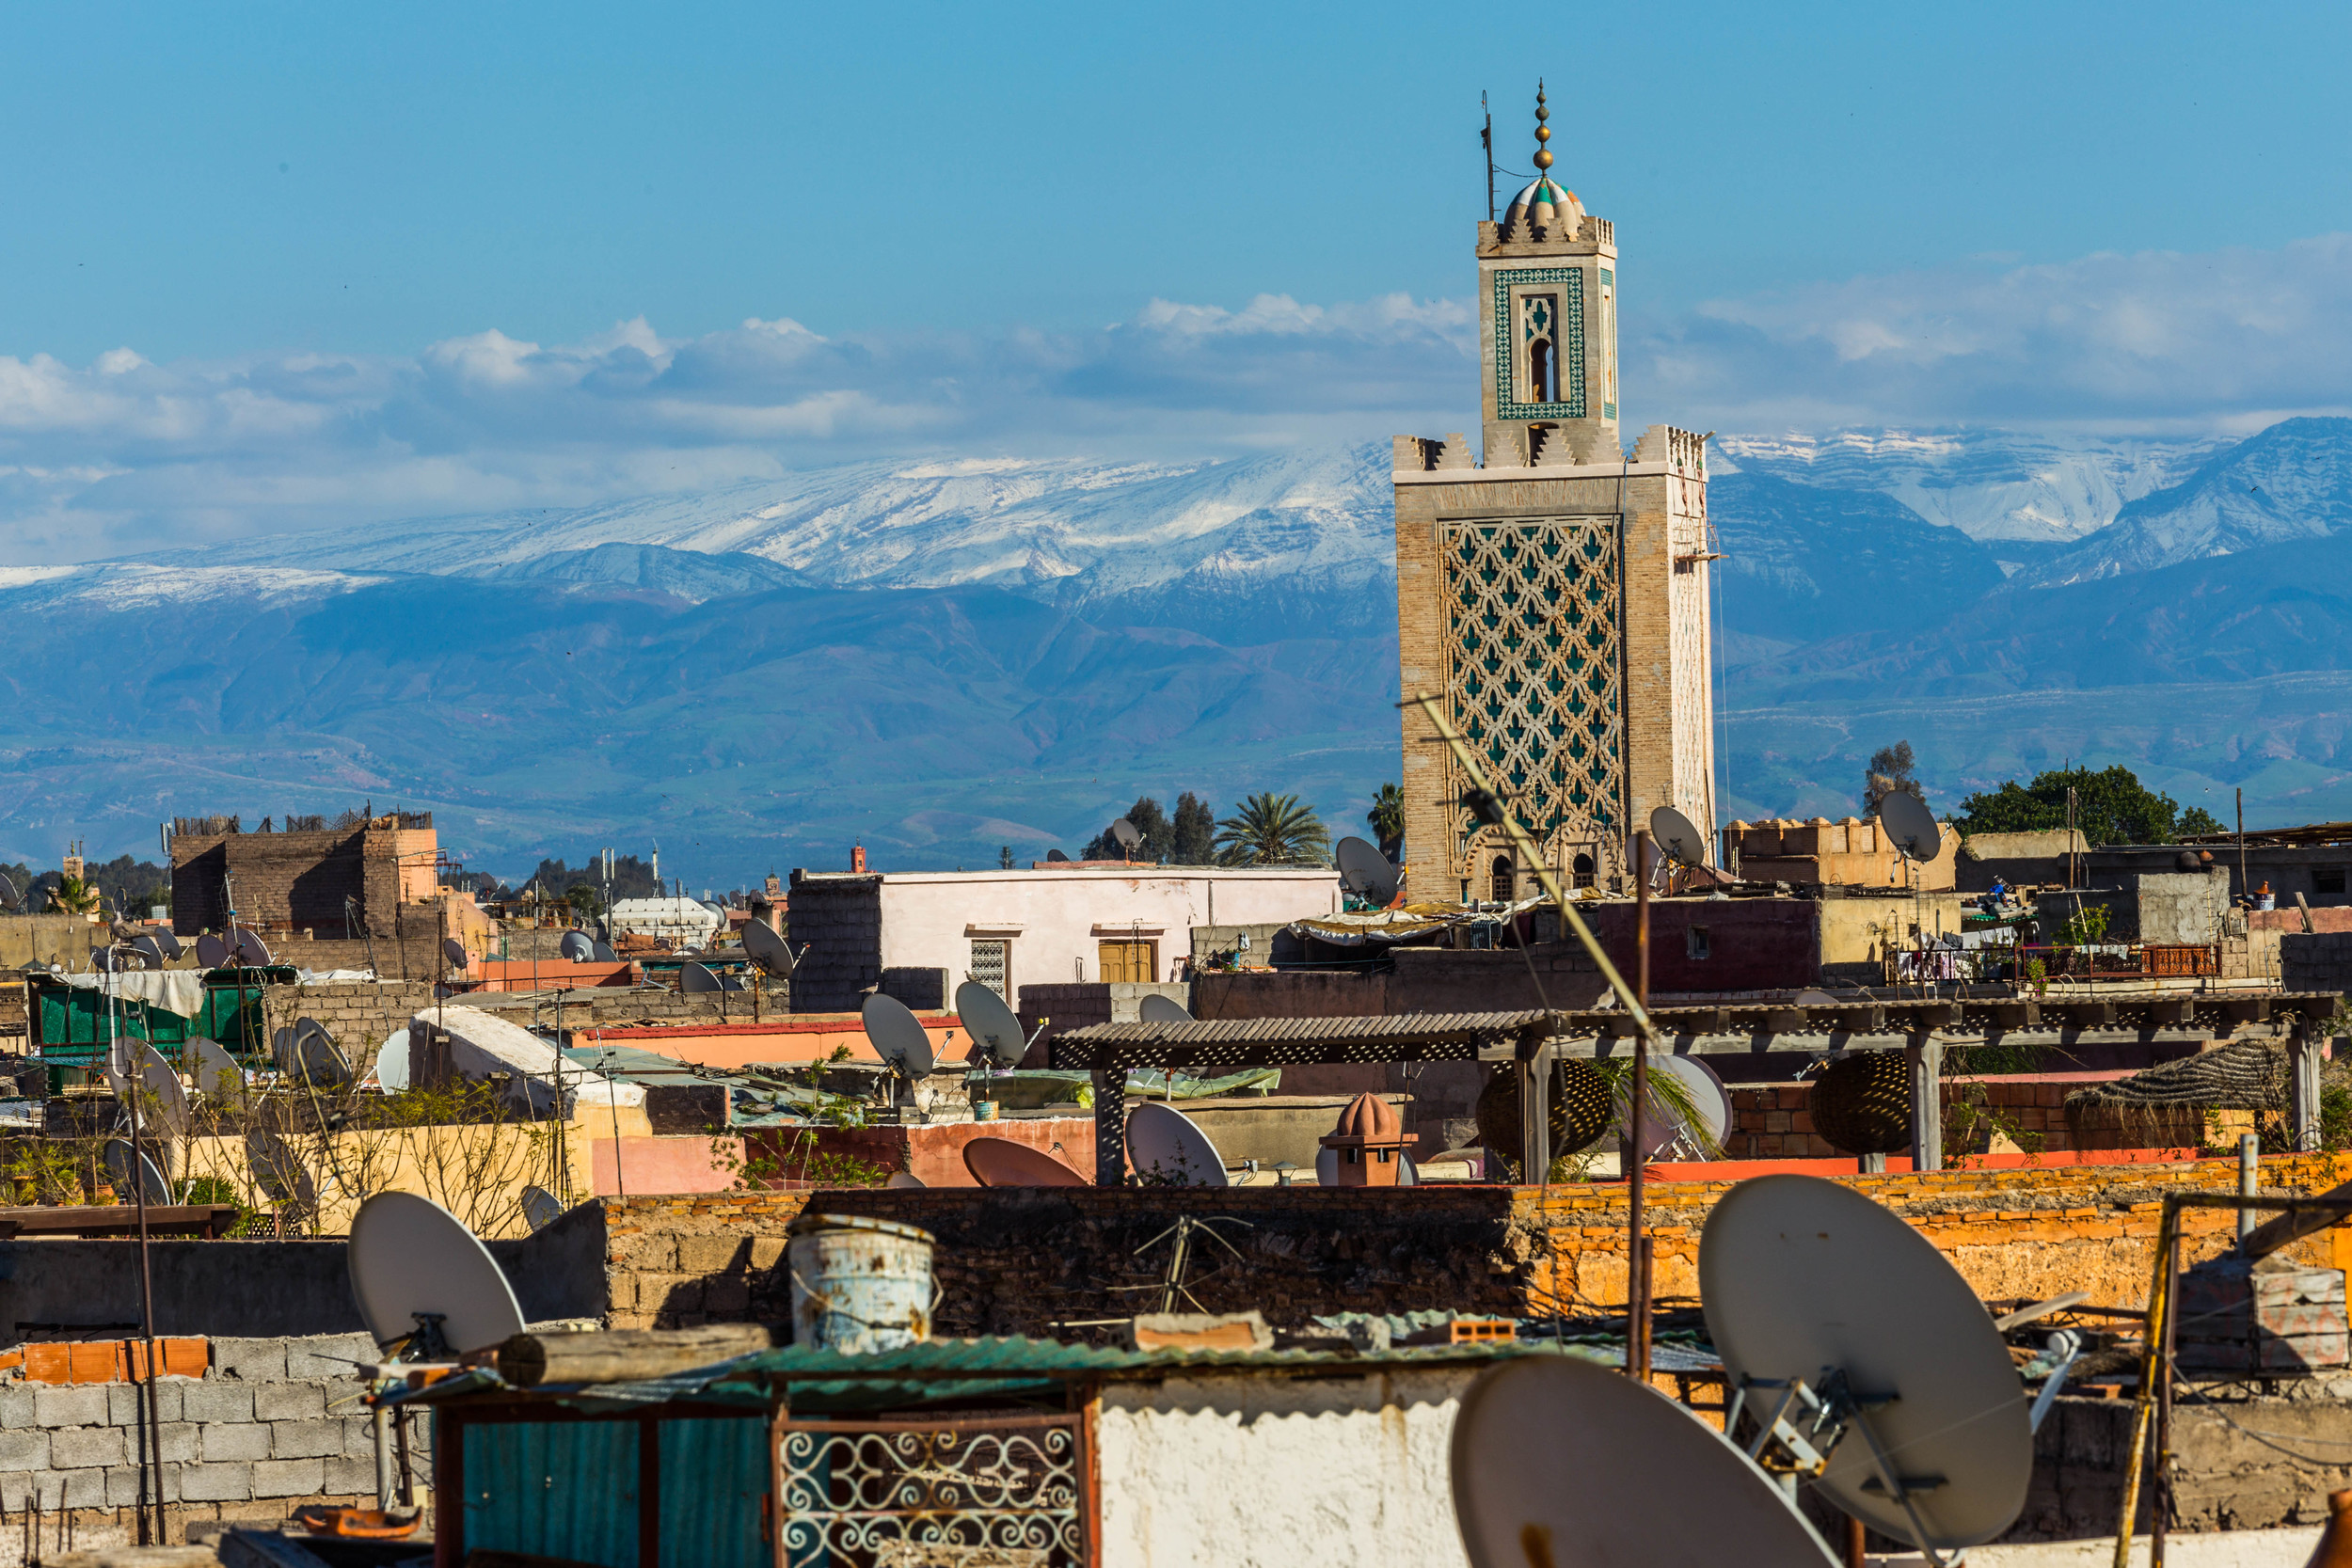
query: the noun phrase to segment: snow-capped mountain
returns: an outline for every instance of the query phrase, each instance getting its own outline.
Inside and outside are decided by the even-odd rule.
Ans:
[[[2105,528],[2131,502],[2179,481],[2227,442],[2218,438],[2169,440],[2059,436],[1994,430],[1919,431],[1856,429],[1820,435],[1719,435],[1712,445],[1729,467],[1830,488],[1878,491],[1894,497],[1933,524],[1957,528],[1972,538],[2043,544],[2072,543]]]

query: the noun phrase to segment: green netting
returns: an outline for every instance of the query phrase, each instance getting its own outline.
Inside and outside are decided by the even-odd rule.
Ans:
[[[238,1056],[266,1057],[270,1046],[262,1005],[263,984],[291,984],[296,976],[292,969],[253,970],[242,989],[233,983],[208,983],[200,1013],[193,1020],[135,1000],[117,1001],[110,1020],[108,998],[101,991],[34,979],[34,1045],[42,1059],[57,1066],[87,1069],[98,1065],[114,1037],[116,1022],[126,1037],[151,1042],[167,1053],[191,1037],[210,1037]]]

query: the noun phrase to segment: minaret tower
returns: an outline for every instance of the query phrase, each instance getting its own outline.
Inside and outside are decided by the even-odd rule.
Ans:
[[[1483,431],[1477,454],[1465,436],[1394,438],[1401,689],[1441,694],[1452,721],[1471,739],[1549,863],[1575,884],[1625,887],[1629,836],[1659,805],[1674,804],[1710,836],[1715,830],[1705,438],[1663,425],[1648,426],[1629,454],[1620,443],[1616,325],[1617,260],[1613,230],[1552,177],[1549,104],[1539,86],[1535,110],[1536,174],[1501,220],[1477,224]],[[1417,706],[1406,705],[1402,731],[1409,886],[1417,898],[1524,897],[1534,879],[1459,801],[1466,784]]]

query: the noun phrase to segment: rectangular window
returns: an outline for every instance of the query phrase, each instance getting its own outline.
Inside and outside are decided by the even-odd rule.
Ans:
[[[993,991],[1009,1006],[1012,1000],[1009,983],[1009,942],[1002,939],[972,940],[970,946],[969,977]]]
[[[1099,943],[1099,978],[1105,983],[1152,983],[1156,977],[1156,942],[1152,941],[1104,941]]]
[[[2346,887],[2346,868],[2341,865],[2331,866],[2315,866],[2312,873],[2314,893],[2343,895]]]
[[[1707,927],[1692,926],[1686,928],[1686,953],[1688,958],[1693,959],[1705,959],[1710,957],[1709,930]]]

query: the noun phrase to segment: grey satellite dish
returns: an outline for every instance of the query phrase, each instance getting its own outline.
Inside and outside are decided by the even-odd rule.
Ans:
[[[1878,820],[1890,840],[1910,861],[1923,863],[1934,860],[1941,848],[1941,831],[1930,808],[1919,798],[1899,790],[1883,797],[1879,804]]]
[[[405,1092],[410,1086],[410,1041],[408,1029],[405,1026],[389,1034],[376,1054],[374,1070],[378,1085],[387,1093]]]
[[[1665,1396],[1600,1364],[1562,1355],[1529,1355],[1504,1361],[1485,1371],[1462,1397],[1451,1441],[1452,1495],[1465,1550],[1472,1568],[1522,1568],[1538,1561],[1577,1568],[1632,1563],[1676,1568],[1739,1562],[1745,1568],[1834,1568],[1838,1560],[1773,1480],[1730,1442]]]
[[[1171,1184],[1204,1187],[1223,1187],[1231,1184],[1222,1158],[1206,1132],[1189,1117],[1161,1101],[1148,1101],[1129,1111],[1126,1143],[1130,1163],[1139,1175],[1152,1175]]]
[[[755,919],[742,927],[741,939],[746,954],[771,979],[788,979],[795,965],[788,942],[763,921]]]
[[[689,961],[682,966],[680,973],[680,991],[689,994],[719,992],[723,989],[717,975],[700,962]]]
[[[1692,1115],[1688,1117],[1653,1090],[1648,1107],[1640,1117],[1644,1160],[1657,1160],[1677,1155],[1692,1160],[1708,1159],[1709,1149],[1720,1149],[1730,1124],[1731,1105],[1728,1094],[1713,1069],[1700,1057],[1652,1052],[1646,1066],[1652,1078],[1670,1077],[1677,1083]],[[1614,1130],[1623,1136],[1624,1120],[1621,1107]]]
[[[1651,814],[1649,826],[1652,838],[1671,860],[1687,866],[1701,866],[1707,863],[1707,839],[1688,816],[1671,805],[1660,805]]]
[[[1874,1529],[1940,1553],[1991,1540],[2008,1528],[2023,1509],[2033,1466],[2028,1408],[2011,1356],[1973,1288],[1917,1229],[1870,1199],[1827,1180],[1790,1174],[1748,1180],[1719,1200],[1703,1229],[1698,1275],[1710,1338],[1724,1360],[1735,1417],[1742,1404],[1769,1429],[1797,1379],[1828,1403],[1827,1419],[1802,1417],[1804,1440],[1829,1459],[1815,1483],[1835,1505]]]
[[[160,971],[166,967],[167,960],[161,945],[152,934],[142,934],[131,942],[131,949],[141,958],[143,967],[149,970]]]
[[[152,1117],[146,1130],[174,1141],[185,1136],[189,1123],[188,1096],[174,1068],[149,1043],[137,1047],[134,1059],[144,1094],[140,1107],[143,1118]]]
[[[723,922],[726,912],[724,906],[713,900],[707,898],[701,901],[701,907],[709,911],[720,916]]]
[[[1315,1164],[1316,1182],[1319,1186],[1338,1186],[1339,1156],[1337,1149],[1325,1148],[1318,1150]]]
[[[1058,848],[1050,848],[1047,853],[1045,859],[1050,863],[1067,863],[1072,858]]]
[[[1189,1024],[1197,1022],[1187,1009],[1171,998],[1159,993],[1151,993],[1142,998],[1137,1009],[1141,1022],[1163,1024]]]
[[[271,1037],[271,1053],[274,1065],[281,1073],[294,1074],[296,1069],[296,1059],[294,1047],[294,1032],[292,1026],[282,1026],[273,1031]]]
[[[993,989],[977,980],[967,980],[958,988],[955,998],[959,1018],[973,1037],[976,1057],[985,1051],[989,1065],[1002,1069],[1016,1068],[1026,1053],[1028,1043],[1017,1016]]]
[[[4,876],[0,876],[0,908],[22,911],[23,908],[23,896],[11,881]]]
[[[1110,825],[1109,832],[1112,837],[1123,850],[1132,853],[1141,843],[1142,835],[1130,819],[1122,816]]]
[[[317,1212],[318,1194],[315,1181],[298,1155],[275,1132],[259,1128],[248,1131],[245,1141],[247,1162],[264,1194],[273,1201],[305,1214]]]
[[[243,1068],[215,1041],[199,1037],[190,1040],[194,1061],[193,1077],[198,1092],[207,1098],[223,1099],[241,1097],[246,1087]]]
[[[884,1184],[886,1188],[902,1189],[923,1188],[928,1185],[923,1180],[910,1172],[900,1171],[890,1174]]]
[[[1343,883],[1360,899],[1384,907],[1395,898],[1401,879],[1397,869],[1374,845],[1353,836],[1341,839],[1334,848],[1334,857]]]
[[[470,968],[471,958],[461,940],[453,937],[443,938],[441,945],[444,958],[451,967],[462,971]]]
[[[354,1075],[348,1061],[326,1027],[308,1016],[298,1019],[291,1033],[292,1044],[288,1071],[319,1088],[339,1087],[353,1081]]]
[[[199,964],[206,969],[229,968],[234,958],[231,950],[220,937],[208,932],[199,936],[196,942],[196,951]]]
[[[161,926],[152,928],[149,939],[155,943],[166,959],[177,961],[183,955],[184,950],[170,926]]]
[[[595,961],[596,942],[587,932],[570,929],[564,933],[560,942],[559,948],[561,955],[566,961],[581,963]]]
[[[111,947],[92,947],[90,951],[90,967],[94,973],[119,973],[130,968]]]
[[[935,1066],[935,1053],[927,1031],[914,1013],[895,998],[878,993],[866,999],[861,1012],[865,1031],[882,1060],[909,1079],[925,1077]]]
[[[269,966],[273,961],[270,950],[258,934],[249,928],[238,927],[234,935],[234,950],[238,962],[246,968],[262,968]]]
[[[170,1204],[172,1196],[168,1183],[152,1160],[142,1152],[135,1156],[140,1191],[146,1204],[156,1207]],[[113,1139],[106,1144],[104,1161],[118,1193],[129,1193],[133,1179],[133,1151],[128,1140]]]
[[[521,1199],[521,1212],[531,1230],[535,1233],[561,1217],[564,1211],[562,1203],[553,1195],[535,1185],[525,1187]]]
[[[407,1341],[405,1354],[414,1359],[488,1349],[524,1331],[523,1317],[510,1283],[481,1242],[447,1210],[417,1195],[389,1191],[373,1196],[360,1206],[351,1224],[348,1253],[351,1285],[370,1331],[382,1348]]]
[[[600,940],[594,942],[590,958],[596,963],[613,963],[619,961],[616,952],[609,942]]]

